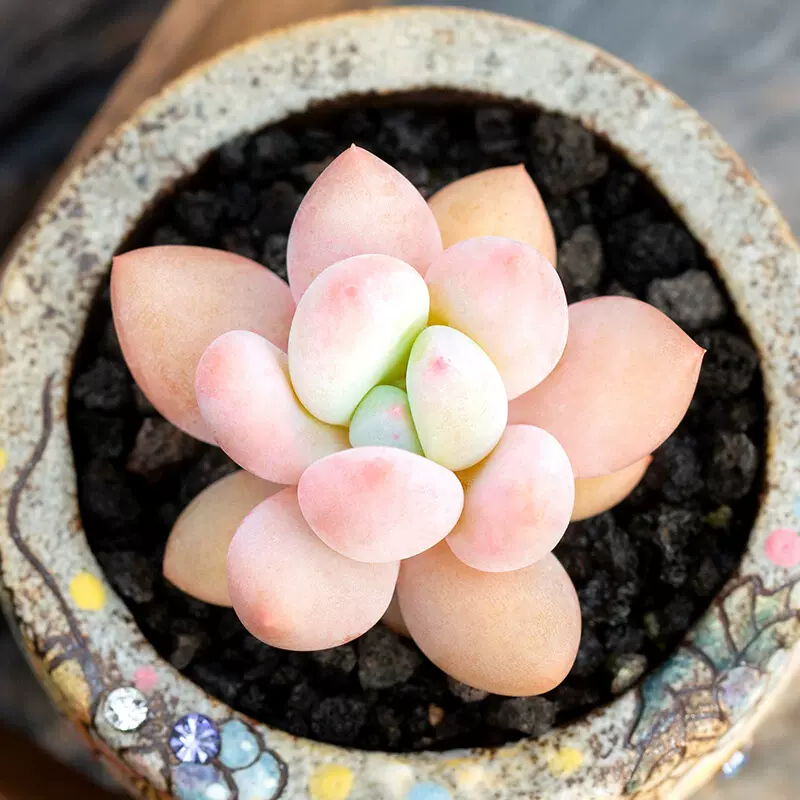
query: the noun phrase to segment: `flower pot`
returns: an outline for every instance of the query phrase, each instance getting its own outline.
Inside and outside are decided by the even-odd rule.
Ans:
[[[745,167],[714,130],[668,91],[590,45],[534,25],[488,14],[453,10],[395,9],[314,22],[257,39],[190,73],[140,110],[84,167],[75,171],[26,235],[4,275],[0,313],[0,501],[3,510],[0,537],[6,610],[44,684],[133,793],[146,797],[345,800],[546,797],[685,797],[718,769],[753,730],[800,660],[800,537],[800,470],[800,256],[786,224]],[[315,106],[356,96],[407,94],[429,89],[458,92],[536,106],[575,118],[608,140],[653,181],[708,253],[759,351],[768,407],[768,446],[765,487],[748,546],[738,570],[683,644],[640,686],[583,719],[531,741],[488,750],[403,755],[350,750],[303,740],[243,717],[199,688],[158,656],[109,585],[87,545],[76,500],[76,478],[66,420],[69,376],[94,297],[107,273],[109,261],[156,197],[195,170],[206,155],[227,141]]]

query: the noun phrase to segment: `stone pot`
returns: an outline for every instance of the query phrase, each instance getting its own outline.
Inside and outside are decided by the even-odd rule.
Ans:
[[[148,103],[82,167],[73,172],[22,241],[3,278],[0,311],[0,541],[6,609],[44,685],[135,796],[219,800],[347,800],[545,797],[567,799],[684,797],[723,765],[774,700],[800,657],[800,498],[800,255],[785,222],[741,161],[707,123],[666,89],[594,47],[541,27],[489,14],[456,10],[395,9],[317,21],[255,39],[193,71]],[[299,739],[238,715],[185,678],[157,655],[106,581],[87,544],[80,521],[66,416],[69,376],[92,300],[115,252],[158,193],[195,170],[206,154],[226,141],[322,103],[354,95],[404,93],[432,87],[532,103],[574,117],[609,140],[653,180],[711,256],[760,353],[768,406],[768,460],[761,508],[740,568],[682,646],[640,686],[582,720],[537,739],[487,751],[393,755],[348,750]],[[179,763],[168,746],[179,719],[198,714],[216,756],[203,765]]]

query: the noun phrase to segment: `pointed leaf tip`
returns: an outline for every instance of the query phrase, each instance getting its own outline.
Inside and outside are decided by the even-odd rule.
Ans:
[[[410,264],[423,275],[431,262],[442,250],[441,237],[434,217],[423,197],[404,176],[388,164],[362,148],[352,145],[326,168],[309,190],[300,207],[291,228],[287,250],[287,268],[292,294],[298,301],[316,276],[332,264],[352,256],[374,254],[393,256]]]
[[[598,297],[569,306],[569,334],[564,355],[554,371],[538,386],[509,404],[509,421],[542,427],[556,437],[566,451],[577,478],[590,478],[617,472],[643,458],[658,447],[679,424],[689,405],[697,383],[704,351],[673,322],[660,311],[641,301],[625,297]]]
[[[192,246],[160,246],[136,250],[115,257],[111,274],[111,296],[114,321],[125,359],[137,384],[159,412],[171,422],[193,436],[209,442],[215,441],[198,410],[194,388],[195,369],[205,348],[219,335],[229,330],[243,328],[257,332],[281,348],[286,347],[294,306],[288,286],[273,273],[253,261],[232,253]]]
[[[553,265],[556,260],[556,246],[554,234],[546,208],[537,188],[524,166],[523,164],[490,169],[467,176],[448,185],[432,196],[429,203],[441,231],[444,248],[468,239],[485,236],[499,236],[524,242],[539,251]]]

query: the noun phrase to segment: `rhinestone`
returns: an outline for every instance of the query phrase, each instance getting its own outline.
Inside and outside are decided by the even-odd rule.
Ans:
[[[747,754],[741,750],[737,750],[722,767],[722,774],[728,778],[735,776],[748,760]]]
[[[103,709],[103,716],[110,725],[118,731],[129,732],[136,730],[144,723],[148,715],[148,707],[146,699],[142,693],[134,687],[121,687],[111,691],[106,698]]]
[[[171,749],[177,759],[183,763],[204,764],[218,755],[220,748],[220,735],[215,725],[209,718],[197,713],[192,713],[183,717],[175,724],[169,743]]]

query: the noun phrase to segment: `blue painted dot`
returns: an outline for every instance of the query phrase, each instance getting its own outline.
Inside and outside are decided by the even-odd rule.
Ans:
[[[798,496],[795,501],[794,510],[795,516],[799,521],[800,519],[800,496]]]
[[[254,763],[260,754],[258,741],[249,727],[239,720],[232,720],[221,727],[221,742],[220,759],[223,764],[231,769],[239,769],[247,767]]]
[[[447,789],[439,784],[432,782],[426,782],[415,785],[406,796],[406,800],[452,800],[452,795]]]
[[[181,764],[173,769],[173,788],[175,796],[178,800],[231,800],[232,793],[218,769],[211,765]]]
[[[275,757],[268,753],[264,753],[252,766],[234,773],[233,779],[238,789],[238,800],[273,800],[278,795],[281,781],[281,771],[279,763]]]

